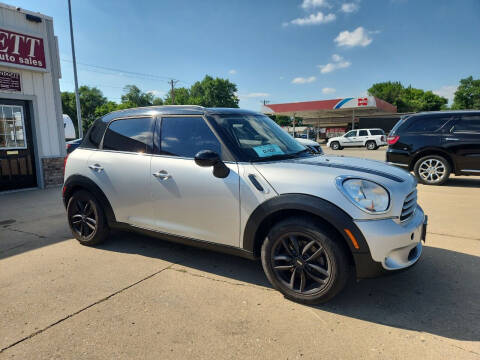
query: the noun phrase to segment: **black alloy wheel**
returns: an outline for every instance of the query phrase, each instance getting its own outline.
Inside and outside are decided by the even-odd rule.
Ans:
[[[279,238],[273,246],[272,253],[273,268],[277,277],[283,284],[291,290],[301,294],[305,294],[317,292],[326,286],[331,277],[331,266],[329,257],[322,245],[318,241],[300,233],[288,233]]]
[[[68,221],[73,235],[82,245],[94,245],[103,241],[106,237],[108,233],[108,229],[106,225],[103,211],[94,197],[88,191],[78,191],[73,194],[69,200],[67,208]]]
[[[324,224],[319,223],[318,219],[307,217],[292,217],[279,222],[272,227],[262,246],[261,253],[262,264],[266,275],[271,284],[287,298],[301,303],[314,304],[328,301],[342,290],[351,274],[351,270],[347,255],[348,249],[343,240],[329,227]]]

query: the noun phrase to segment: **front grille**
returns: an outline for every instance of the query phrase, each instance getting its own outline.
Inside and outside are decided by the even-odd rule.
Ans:
[[[417,206],[417,190],[416,187],[413,191],[408,194],[404,202],[400,218],[400,221],[405,221],[411,217],[414,213]]]

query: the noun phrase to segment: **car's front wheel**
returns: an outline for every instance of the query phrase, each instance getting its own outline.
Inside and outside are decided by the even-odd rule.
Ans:
[[[450,164],[444,157],[436,155],[428,155],[419,159],[415,164],[414,168],[414,172],[417,178],[421,183],[429,185],[442,185],[448,180],[451,170]]]
[[[328,301],[340,292],[346,284],[351,272],[345,248],[338,241],[344,241],[335,237],[335,233],[320,225],[312,219],[307,219],[294,217],[281,221],[273,226],[262,246],[261,253],[262,264],[267,277],[271,284],[287,298],[299,302],[309,304],[322,303]]]
[[[343,148],[339,145],[341,144],[337,141],[335,141],[331,143],[330,146],[332,150],[340,150]]]
[[[96,199],[91,193],[84,190],[80,190],[75,192],[70,198],[68,202],[67,209],[68,222],[73,235],[82,245],[92,246],[100,243],[104,241],[108,235],[109,230],[105,220],[104,212]]]

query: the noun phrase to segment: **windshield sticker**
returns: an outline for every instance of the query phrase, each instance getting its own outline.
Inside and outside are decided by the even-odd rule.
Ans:
[[[269,144],[267,145],[257,146],[253,148],[259,157],[265,157],[284,154],[284,152],[278,145],[274,144]]]

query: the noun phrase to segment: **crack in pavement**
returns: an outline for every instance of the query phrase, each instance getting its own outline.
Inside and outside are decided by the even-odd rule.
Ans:
[[[441,235],[439,236],[451,237],[464,239],[471,240],[480,241],[480,238],[472,238],[472,237],[456,235],[443,233],[439,233],[427,231],[428,234]]]
[[[173,266],[179,263],[171,263],[170,265],[143,278],[121,289],[114,292],[109,295],[94,302],[52,323],[45,327],[34,332],[1,349],[0,350],[0,354],[9,349],[21,343],[38,335],[72,317],[79,314],[92,307],[99,304],[104,302],[117,295],[159,274],[164,271],[169,269]]]
[[[31,235],[35,236],[41,239],[45,239],[48,237],[34,233],[21,230],[12,228],[10,227],[4,226],[4,229],[7,230],[20,233]]]

